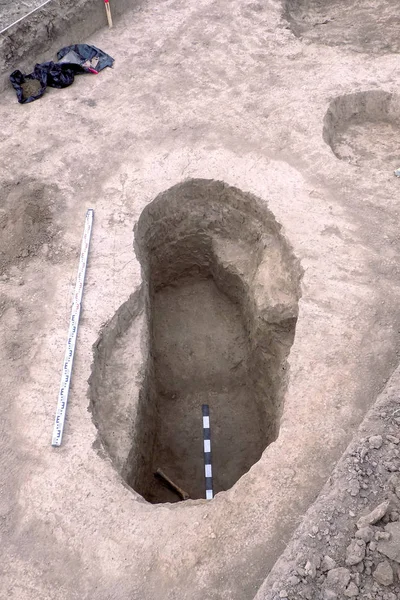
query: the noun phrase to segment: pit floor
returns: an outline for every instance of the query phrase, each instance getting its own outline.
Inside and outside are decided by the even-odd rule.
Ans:
[[[1,598],[24,600],[125,599],[251,600],[288,541],[308,506],[313,502],[364,415],[398,363],[400,320],[398,204],[400,182],[384,160],[370,168],[338,160],[322,139],[322,122],[330,101],[338,95],[374,88],[396,93],[400,74],[398,56],[354,54],[346,47],[317,45],[295,38],[281,17],[282,6],[278,3],[200,0],[195,3],[167,0],[160,3],[146,2],[109,30],[99,31],[90,41],[115,57],[115,67],[96,76],[82,75],[70,88],[49,91],[40,101],[20,107],[11,88],[0,97],[2,206],[7,206],[7,186],[15,187],[18,206],[28,202],[32,181],[41,188],[51,222],[46,221],[41,244],[25,247],[24,238],[28,224],[9,207],[3,232],[16,250],[0,281],[1,398],[0,407],[0,472]],[[220,493],[211,503],[199,501],[178,505],[150,506],[125,486],[100,448],[88,408],[87,387],[94,343],[102,326],[140,283],[140,270],[132,249],[132,228],[144,206],[160,192],[190,176],[221,179],[265,200],[288,236],[305,271],[296,337],[290,356],[290,381],[279,437],[258,462],[230,491]],[[95,208],[95,221],[63,447],[53,450],[50,442],[85,212],[88,207]]]
[[[205,498],[203,455],[202,404],[209,404],[212,432],[213,470],[213,485],[215,493],[229,489],[260,457],[267,443],[262,431],[261,416],[251,392],[247,373],[248,341],[242,320],[240,308],[231,302],[226,295],[220,292],[212,279],[202,280],[194,279],[163,288],[155,296],[152,312],[153,316],[154,354],[156,378],[160,392],[158,399],[159,420],[153,466],[153,471],[160,467],[193,498]],[[176,502],[179,498],[155,480],[147,499],[154,502]]]

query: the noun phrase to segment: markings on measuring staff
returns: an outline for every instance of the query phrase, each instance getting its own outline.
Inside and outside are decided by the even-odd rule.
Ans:
[[[210,420],[209,413],[209,406],[205,404],[202,407],[203,433],[203,441],[204,463],[205,486],[206,488],[206,499],[213,499],[213,480],[212,475],[211,452]]]
[[[62,371],[61,380],[53,432],[52,442],[52,446],[61,446],[65,418],[71,377],[75,347],[77,337],[86,269],[94,214],[94,209],[89,209],[86,214],[85,225],[81,248],[78,272],[73,300],[67,343]]]

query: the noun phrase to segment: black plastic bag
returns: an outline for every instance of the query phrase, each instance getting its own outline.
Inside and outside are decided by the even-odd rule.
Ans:
[[[83,72],[83,69],[77,65],[62,64],[50,62],[36,65],[35,68],[35,72],[42,72],[47,74],[47,85],[50,87],[59,88],[59,89],[67,87],[74,82],[75,73],[79,72]]]
[[[114,62],[113,58],[101,50],[96,47],[85,44],[76,44],[61,49],[57,52],[58,64],[65,63],[75,63],[81,66],[84,70],[97,73],[106,67],[112,67]]]
[[[34,69],[33,73],[26,75],[22,74],[19,70],[14,71],[10,76],[10,80],[17,94],[18,103],[29,103],[41,97],[44,93],[47,86],[58,88],[65,88],[73,83],[76,72],[85,72],[79,65],[59,64],[60,63],[46,62],[48,63],[37,64]]]
[[[58,88],[63,88],[72,84],[74,80],[75,74],[88,72],[97,73],[106,67],[112,67],[114,59],[96,47],[85,44],[78,44],[63,48],[56,54],[60,62],[55,63],[51,61],[36,65],[32,74],[24,75],[20,70],[15,70],[10,76],[10,80],[17,94],[18,103],[29,103],[41,97],[44,93],[47,86]]]

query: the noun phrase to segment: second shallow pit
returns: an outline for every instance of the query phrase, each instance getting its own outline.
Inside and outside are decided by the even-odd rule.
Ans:
[[[204,498],[203,456],[201,404],[209,404],[212,424],[214,487],[216,493],[230,488],[260,457],[264,449],[277,438],[287,382],[287,358],[294,338],[299,294],[300,267],[272,214],[255,198],[223,183],[205,180],[192,180],[176,186],[156,198],[143,212],[135,229],[136,251],[142,266],[143,286],[119,311],[105,329],[97,344],[91,386],[93,414],[103,443],[126,482],[150,502],[175,502],[178,497],[153,476],[159,467],[194,498]],[[140,317],[145,320],[147,331],[145,343],[147,358],[143,364],[140,395],[130,394],[129,373],[136,358],[131,355],[135,324]]]
[[[324,120],[323,136],[325,141],[329,145],[337,158],[356,165],[385,170],[390,172],[399,166],[400,97],[396,95],[380,90],[371,90],[337,97],[331,102]]]

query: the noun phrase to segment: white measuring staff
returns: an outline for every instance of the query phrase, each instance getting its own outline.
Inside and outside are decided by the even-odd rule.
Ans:
[[[71,376],[75,347],[77,337],[83,291],[92,227],[94,214],[94,209],[89,209],[86,214],[84,233],[81,248],[78,273],[73,300],[67,343],[62,372],[61,381],[57,405],[52,441],[52,446],[60,446],[61,444],[65,419]]]

